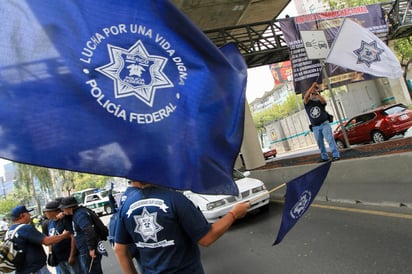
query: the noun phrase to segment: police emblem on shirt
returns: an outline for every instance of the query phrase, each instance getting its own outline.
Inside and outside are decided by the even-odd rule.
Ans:
[[[357,56],[358,57],[357,64],[363,63],[370,67],[373,62],[377,62],[381,61],[380,56],[384,51],[383,49],[378,48],[376,40],[371,42],[372,43],[368,43],[362,40],[361,43],[361,47],[358,49],[353,51]]]
[[[150,55],[141,41],[139,39],[135,44],[128,49],[124,49],[119,47],[107,44],[110,58],[110,63],[95,69],[114,81],[114,86],[115,98],[127,97],[133,95],[152,108],[156,89],[173,87],[173,83],[169,79],[163,71],[167,60],[165,57],[154,55]]]
[[[316,106],[315,106],[311,108],[310,111],[310,116],[313,118],[317,118],[321,115],[321,111],[320,107]]]
[[[151,239],[156,242],[157,242],[157,232],[161,231],[164,228],[158,224],[157,221],[157,212],[151,213],[148,212],[146,208],[143,208],[143,211],[141,215],[138,215],[134,216],[137,225],[135,229],[135,232],[139,233],[142,237],[145,242],[146,242],[150,239]]]

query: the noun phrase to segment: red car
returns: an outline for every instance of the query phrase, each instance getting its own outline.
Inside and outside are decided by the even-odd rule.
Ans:
[[[359,144],[373,142],[375,143],[382,142],[396,135],[403,134],[412,126],[412,110],[407,108],[404,104],[396,104],[394,105],[380,107],[353,117],[344,123],[344,125],[348,138],[350,144]],[[345,140],[339,125],[334,132],[334,138],[339,148],[345,148]]]
[[[266,160],[270,158],[271,157],[276,157],[277,153],[277,150],[274,148],[267,147],[262,149],[263,155],[265,159]]]

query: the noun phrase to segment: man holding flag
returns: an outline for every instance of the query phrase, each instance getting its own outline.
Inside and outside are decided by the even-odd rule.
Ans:
[[[138,273],[127,248],[131,244],[135,244],[139,253],[139,265],[143,273],[176,273],[199,274],[204,273],[200,258],[199,246],[209,246],[224,234],[237,219],[244,217],[250,207],[249,203],[238,203],[224,216],[213,224],[209,224],[199,210],[180,192],[133,180],[130,185],[134,188],[129,191],[127,197],[120,210],[115,233],[115,251],[117,258],[124,273]]]

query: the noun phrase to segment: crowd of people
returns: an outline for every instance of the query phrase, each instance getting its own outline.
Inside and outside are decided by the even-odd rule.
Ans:
[[[213,224],[208,223],[200,211],[180,192],[151,184],[137,181],[129,181],[129,186],[121,198],[118,206],[112,205],[116,210],[111,217],[110,226],[110,237],[117,260],[124,273],[204,273],[200,258],[200,251],[199,246],[209,246],[225,233],[236,220],[245,216],[250,207],[249,203],[240,203],[234,206],[229,213]],[[16,228],[17,230],[13,239],[18,249],[23,251],[25,255],[23,263],[16,266],[16,274],[34,273],[39,274],[50,274],[48,265],[56,268],[56,274],[103,273],[101,261],[105,251],[95,230],[87,209],[79,205],[75,197],[65,197],[56,199],[47,203],[43,210],[46,217],[41,229],[37,229],[33,224],[29,209],[22,205],[15,207],[10,214],[12,224],[7,229],[6,237],[10,236]]]

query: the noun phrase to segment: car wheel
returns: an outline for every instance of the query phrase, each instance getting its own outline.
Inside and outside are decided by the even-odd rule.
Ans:
[[[385,141],[386,139],[385,135],[380,131],[375,131],[373,132],[372,133],[372,141],[375,143],[379,143]]]
[[[109,215],[112,213],[112,209],[110,205],[106,205],[104,209],[106,214]]]
[[[336,142],[338,149],[344,149],[346,147],[344,143],[343,141],[342,143],[342,141],[338,139],[337,141],[336,139]]]

